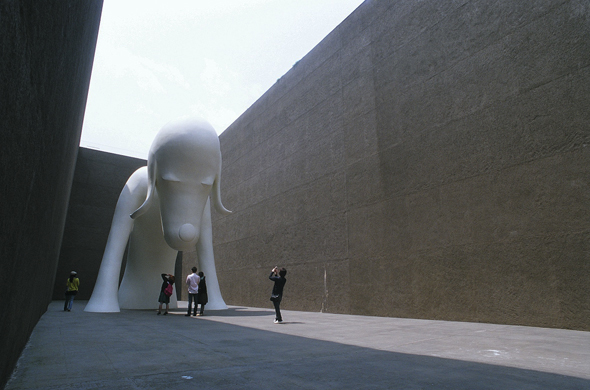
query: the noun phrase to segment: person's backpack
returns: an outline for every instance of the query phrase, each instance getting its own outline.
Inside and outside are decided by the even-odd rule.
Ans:
[[[173,291],[173,286],[172,284],[168,284],[164,291],[165,295],[169,297],[172,295]]]

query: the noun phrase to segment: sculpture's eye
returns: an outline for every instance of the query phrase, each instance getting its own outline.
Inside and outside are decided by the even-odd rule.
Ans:
[[[161,175],[161,179],[168,182],[181,182],[180,178],[179,178],[175,175],[172,173],[165,173]]]

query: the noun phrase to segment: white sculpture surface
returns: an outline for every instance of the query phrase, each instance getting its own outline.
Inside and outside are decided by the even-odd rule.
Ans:
[[[218,136],[210,124],[200,119],[186,117],[171,122],[164,126],[153,141],[148,157],[148,165],[139,169],[131,175],[122,191],[118,200],[104,254],[94,289],[85,311],[90,312],[119,312],[120,308],[129,309],[149,309],[155,307],[162,282],[161,273],[173,274],[178,251],[197,251],[199,268],[207,276],[208,310],[221,310],[227,308],[220,291],[215,266],[213,253],[210,196],[216,209],[223,214],[232,213],[222,205],[220,193],[221,155]],[[118,285],[122,259],[129,239],[129,247],[125,272],[119,289]],[[176,293],[170,299],[170,308],[177,308]],[[176,288],[185,288],[184,280],[177,280]]]

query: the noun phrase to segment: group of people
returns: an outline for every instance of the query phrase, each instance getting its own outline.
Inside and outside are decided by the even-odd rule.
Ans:
[[[197,316],[197,308],[200,304],[200,310],[198,315],[203,316],[204,314],[204,308],[208,301],[207,288],[204,273],[202,272],[197,273],[197,267],[192,267],[192,273],[186,277],[186,283],[188,290],[188,310],[186,316],[190,316],[192,307],[194,302],[194,307],[193,316]],[[159,304],[158,315],[162,314],[162,306],[166,304],[164,315],[168,315],[168,309],[173,287],[176,278],[170,274],[161,274],[163,281],[161,288],[159,299]]]
[[[188,308],[186,316],[191,316],[191,308],[194,316],[204,316],[204,308],[208,301],[207,289],[204,272],[197,272],[197,267],[192,267],[192,273],[186,277],[186,283],[188,290]],[[275,309],[275,318],[274,323],[278,324],[283,322],[282,316],[280,310],[280,304],[282,300],[284,286],[286,282],[285,277],[288,271],[284,268],[274,267],[271,271],[269,279],[274,282],[270,300],[272,301]],[[168,314],[170,299],[173,292],[173,286],[175,282],[175,278],[172,274],[162,274],[161,275],[163,280],[158,301],[159,305],[157,314],[161,316],[163,304],[165,306],[164,316]],[[66,283],[66,297],[64,305],[64,311],[71,311],[74,298],[79,289],[80,282],[76,271],[71,271]],[[200,304],[200,310],[197,315],[197,308]]]
[[[197,273],[197,267],[192,267],[192,274],[188,275],[186,279],[186,284],[188,288],[188,307],[186,316],[191,316],[191,310],[193,316],[204,315],[204,307],[208,301],[207,291],[204,273],[202,272]],[[287,270],[283,268],[274,267],[271,271],[269,278],[274,284],[271,295],[271,300],[275,309],[275,318],[274,323],[279,324],[283,322],[282,316],[280,310],[280,304],[282,300],[283,292],[286,279]],[[164,315],[168,314],[168,306],[170,299],[170,295],[166,294],[166,290],[172,291],[172,286],[175,280],[174,276],[169,274],[162,274],[163,283],[161,289],[159,300],[160,303],[157,315],[161,314],[162,307],[163,303],[167,306]],[[199,314],[197,314],[198,305],[201,305]]]

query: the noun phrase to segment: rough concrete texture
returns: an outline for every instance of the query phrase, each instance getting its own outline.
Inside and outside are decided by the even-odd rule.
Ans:
[[[221,288],[227,304],[261,306],[268,298],[267,274],[275,264],[288,268],[284,305],[287,309],[384,316],[590,329],[590,174],[590,35],[590,4],[585,0],[516,2],[507,0],[409,1],[366,1],[282,78],[220,136],[223,156],[222,198],[233,214],[225,217],[213,212],[215,251]]]
[[[154,311],[123,310],[120,314],[88,313],[82,311],[85,302],[75,302],[73,312],[63,312],[61,302],[53,302],[33,333],[6,390],[61,389],[277,389],[584,389],[590,387],[590,332],[514,326],[285,311],[283,324],[273,325],[274,311],[267,308],[232,307],[228,310],[209,312],[203,317],[185,317],[183,308],[164,316],[156,316]]]
[[[0,128],[0,169],[2,202],[0,218],[1,230],[0,258],[1,290],[5,296],[0,316],[0,388],[4,385],[39,318],[44,313],[51,298],[74,169],[82,125],[102,5],[102,1],[17,1],[8,0],[0,2]]]
[[[53,293],[53,299],[63,299],[66,280],[72,270],[77,271],[81,284],[77,299],[89,299],[92,293],[101,262],[111,225],[113,215],[118,198],[130,175],[140,167],[148,165],[144,160],[85,148],[80,148],[78,154],[69,203],[58,268]]]

